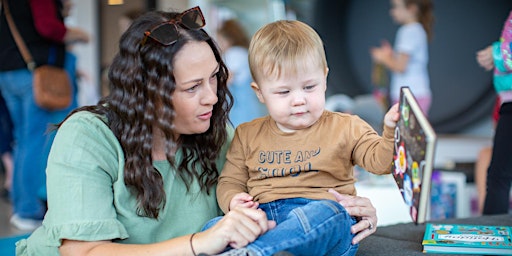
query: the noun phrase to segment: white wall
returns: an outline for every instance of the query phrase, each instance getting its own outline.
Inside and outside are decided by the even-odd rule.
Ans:
[[[100,48],[98,25],[98,11],[97,1],[86,1],[72,0],[73,4],[70,15],[65,21],[68,26],[78,27],[83,29],[89,33],[91,39],[89,43],[85,44],[76,44],[71,51],[77,55],[77,67],[79,71],[85,74],[87,80],[87,84],[94,87],[95,91],[99,89],[100,81],[99,46]]]

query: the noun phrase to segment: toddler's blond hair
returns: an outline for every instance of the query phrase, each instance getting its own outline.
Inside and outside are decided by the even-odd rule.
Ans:
[[[295,75],[299,72],[304,72],[306,64],[311,61],[320,68],[327,69],[327,63],[322,40],[316,31],[308,25],[302,22],[294,20],[282,20],[267,24],[256,32],[252,38],[249,48],[249,62],[251,73],[255,82],[258,83],[262,78],[271,79],[276,79],[285,73],[288,75]]]

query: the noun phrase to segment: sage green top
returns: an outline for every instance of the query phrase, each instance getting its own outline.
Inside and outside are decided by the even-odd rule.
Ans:
[[[153,165],[162,174],[166,196],[165,208],[160,211],[158,220],[136,215],[136,197],[131,193],[123,181],[124,167],[124,158],[123,150],[119,142],[102,118],[89,112],[78,112],[69,118],[57,132],[49,157],[47,175],[48,210],[42,226],[35,230],[29,238],[19,241],[16,250],[16,255],[59,255],[58,250],[62,239],[87,241],[110,240],[120,243],[140,244],[153,243],[199,231],[207,221],[221,214],[216,199],[215,187],[209,195],[201,192],[196,180],[190,185],[190,191],[187,191],[185,184],[176,174],[176,169],[167,161],[154,161]],[[225,161],[225,154],[234,132],[230,128],[228,142],[224,146],[220,157],[216,161],[219,172]],[[181,159],[182,152],[178,151],[176,157],[178,163]]]

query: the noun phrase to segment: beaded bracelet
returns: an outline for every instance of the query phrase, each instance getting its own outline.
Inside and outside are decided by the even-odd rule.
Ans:
[[[194,256],[198,256],[197,255],[193,247],[192,241],[193,237],[197,234],[195,233],[194,233],[190,236],[190,240],[189,241],[192,252]]]

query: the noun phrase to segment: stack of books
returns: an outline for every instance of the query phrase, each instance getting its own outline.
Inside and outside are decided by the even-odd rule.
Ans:
[[[423,252],[428,253],[447,253],[470,254],[493,255],[512,255],[512,242],[511,238],[512,230],[512,226],[494,226],[472,225],[442,224],[435,224],[427,223],[422,245],[423,245]]]

